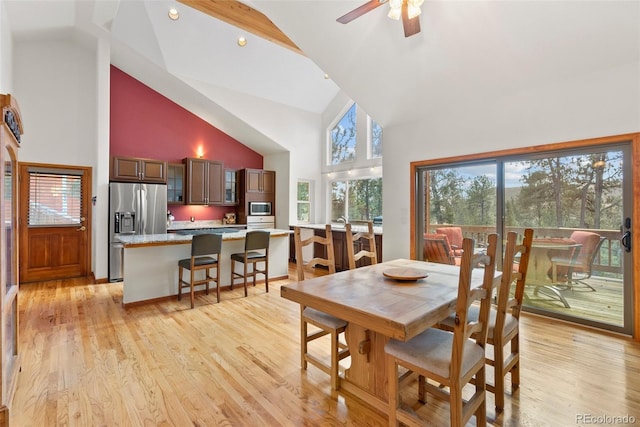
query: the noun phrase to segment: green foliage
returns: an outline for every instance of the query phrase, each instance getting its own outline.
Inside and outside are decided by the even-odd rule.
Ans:
[[[336,181],[332,182],[332,221],[336,221],[341,216],[347,216],[347,203],[348,205],[348,220],[371,220],[377,216],[382,215],[382,178],[370,178],[345,181]]]
[[[297,183],[297,200],[300,201],[308,201],[310,200],[309,195],[310,190],[310,186],[309,182],[301,181]]]
[[[618,229],[622,216],[622,151],[614,151],[602,153],[560,156],[504,164],[507,170],[522,171],[519,181],[520,185],[504,189],[505,226],[560,227],[595,229]],[[497,190],[496,183],[487,176],[482,174],[463,176],[466,166],[429,171],[429,207],[432,224],[492,225],[496,223],[496,210]]]
[[[622,216],[622,164],[622,152],[603,153],[549,158],[521,163],[525,166],[525,172],[521,179],[522,186],[515,205],[519,208],[516,213],[519,217],[518,225],[546,227],[562,227],[596,229],[614,229],[619,227]]]

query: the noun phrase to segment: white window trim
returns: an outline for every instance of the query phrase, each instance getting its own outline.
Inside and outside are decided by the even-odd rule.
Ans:
[[[306,179],[298,179],[296,185],[296,223],[301,224],[306,224],[313,223],[313,209],[312,211],[313,205],[312,203],[313,199],[313,181]],[[309,197],[309,201],[302,201],[297,198],[297,192],[299,183],[307,183],[309,187],[309,192],[308,190]],[[309,221],[300,220],[298,217],[298,207],[301,203],[305,203],[309,205]]]

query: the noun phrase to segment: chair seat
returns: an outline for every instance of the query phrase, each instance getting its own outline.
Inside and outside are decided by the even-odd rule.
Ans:
[[[199,258],[195,258],[195,262],[194,265],[197,266],[201,266],[210,264],[213,265],[217,263],[216,259],[212,257],[197,257]],[[192,259],[189,258],[185,259],[179,260],[179,266],[184,268],[189,269],[191,265],[191,260]]]
[[[563,257],[555,256],[549,259],[552,263],[561,268],[557,268],[555,280],[561,282],[565,282],[570,279],[569,274],[569,267],[572,274],[573,273],[586,274],[588,268],[583,265],[579,263],[574,259]],[[547,275],[550,279],[554,279],[553,272],[553,266],[547,270]]]
[[[385,346],[386,353],[415,366],[420,367],[444,378],[449,378],[453,340],[453,333],[431,328],[406,342],[391,339]],[[461,377],[465,376],[479,363],[484,363],[485,355],[484,349],[471,340],[467,340],[464,345],[464,355],[461,370]]]
[[[266,259],[266,257],[264,253],[251,251],[246,253],[246,259],[254,261],[254,260],[265,259]],[[236,260],[234,261],[244,262],[245,258],[245,253],[235,253],[231,255],[231,259]]]
[[[178,263],[178,299],[181,300],[183,288],[190,288],[190,292],[191,308],[194,308],[195,290],[195,286],[205,285],[205,291],[208,296],[209,292],[210,281],[216,283],[216,296],[217,302],[220,302],[220,263],[219,263],[222,241],[222,235],[207,233],[193,236],[191,244],[191,257],[179,260]],[[196,279],[195,272],[199,270],[204,272],[204,278]],[[184,270],[190,270],[189,281],[184,281]],[[215,277],[211,275],[210,269],[215,270]]]
[[[337,330],[341,328],[345,328],[347,326],[347,322],[334,316],[317,310],[309,307],[306,307],[303,311],[303,316],[308,319],[314,322],[324,325],[329,328]]]

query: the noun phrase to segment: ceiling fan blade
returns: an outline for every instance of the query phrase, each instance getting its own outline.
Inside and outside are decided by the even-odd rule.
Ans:
[[[405,38],[416,34],[421,31],[420,27],[420,23],[419,19],[420,15],[414,17],[410,19],[408,15],[408,6],[406,0],[402,6],[402,18]]]
[[[371,0],[366,3],[338,18],[337,17],[337,22],[344,24],[348,23],[362,15],[370,11],[387,2],[387,0]]]

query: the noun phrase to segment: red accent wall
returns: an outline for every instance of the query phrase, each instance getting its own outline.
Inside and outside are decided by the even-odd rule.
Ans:
[[[263,168],[263,157],[241,143],[112,65],[110,75],[110,155],[129,156],[164,160],[173,163],[181,163],[185,157],[197,157],[197,150],[201,145],[204,158],[223,161],[225,169]],[[199,220],[221,219],[226,212],[232,212],[234,207],[176,206],[171,205],[170,209],[177,220],[186,220],[193,216]]]

